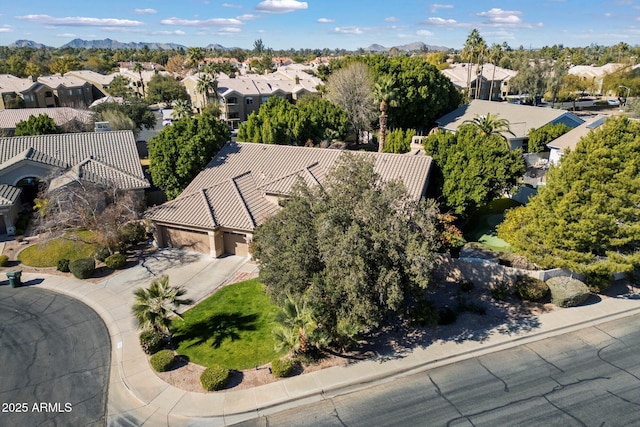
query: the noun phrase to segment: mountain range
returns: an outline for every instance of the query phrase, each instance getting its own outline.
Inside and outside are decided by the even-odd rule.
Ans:
[[[138,42],[123,43],[116,40],[112,40],[108,38],[103,40],[85,40],[77,38],[65,44],[60,48],[99,49],[142,49],[145,45],[151,50],[189,49],[187,46],[174,43]],[[432,51],[447,51],[451,49],[444,46],[439,46],[429,45],[419,41],[399,46],[395,46],[398,50],[405,51],[421,51],[425,50]],[[26,47],[39,49],[42,48],[53,48],[43,44],[28,40],[17,40],[7,47]],[[388,48],[379,44],[373,44],[363,50],[370,52],[386,52],[393,48]],[[225,47],[219,44],[208,44],[205,49],[224,50],[238,49]]]

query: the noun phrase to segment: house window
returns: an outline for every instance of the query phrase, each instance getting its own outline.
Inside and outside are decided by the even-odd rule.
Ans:
[[[73,92],[70,88],[68,91],[68,95],[71,96],[73,95]]]
[[[24,95],[24,99],[26,102],[30,102],[31,100],[31,95],[26,94]]]
[[[52,97],[53,95],[51,91],[46,91],[45,93],[45,97]]]
[[[235,97],[231,97],[227,99],[227,103],[230,104],[237,104],[237,98]]]
[[[80,88],[76,89],[77,96],[78,95],[82,95],[82,90],[83,89]]]
[[[263,96],[261,99],[261,103],[266,103],[268,101],[269,97],[267,96]]]
[[[247,97],[246,100],[246,104],[249,105],[253,104],[253,98],[251,97]]]
[[[240,112],[230,112],[229,115],[229,119],[238,119],[240,118],[239,113]]]

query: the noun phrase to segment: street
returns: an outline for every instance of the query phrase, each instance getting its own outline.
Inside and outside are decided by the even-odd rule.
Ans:
[[[377,426],[621,426],[640,425],[640,337],[637,326],[640,316],[634,316],[471,359],[395,380],[367,389],[238,424],[242,426]]]
[[[2,369],[0,384],[0,426],[7,426],[104,426],[106,421],[106,409],[110,360],[110,341],[107,329],[101,318],[85,304],[66,296],[32,286],[12,288],[4,283],[0,288],[0,365]]]

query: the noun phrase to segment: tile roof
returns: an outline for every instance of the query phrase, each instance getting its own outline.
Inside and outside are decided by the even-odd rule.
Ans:
[[[74,76],[94,84],[98,84],[102,86],[108,86],[114,80],[115,74],[104,75],[90,70],[74,70],[66,73],[66,75]]]
[[[56,75],[42,76],[38,77],[38,81],[53,89],[56,89],[62,87],[66,88],[79,87],[83,86],[89,82],[81,78],[71,75],[66,74],[64,75]]]
[[[13,92],[20,93],[31,89],[35,86],[41,86],[41,83],[35,82],[28,78],[21,78],[8,74],[0,74],[0,92]]]
[[[110,132],[93,132],[14,137],[0,138],[0,170],[22,159],[27,159],[66,168],[73,168],[80,176],[93,177],[97,179],[112,180],[125,188],[145,188],[149,186],[143,174],[136,148],[133,132],[129,131],[114,131]]]
[[[310,186],[321,184],[334,163],[344,151],[339,150],[249,143],[230,143],[226,144],[208,165],[190,184],[178,198],[148,211],[146,216],[159,222],[212,229],[218,226],[250,231],[278,210],[279,206],[268,200],[267,195],[287,195],[299,176]],[[371,156],[374,161],[374,170],[386,181],[397,178],[402,179],[410,195],[417,199],[425,194],[431,166],[431,156],[411,156],[395,154],[352,152],[357,155]]]
[[[87,124],[92,122],[93,116],[92,111],[74,109],[69,107],[57,107],[55,108],[33,108],[11,109],[0,110],[0,128],[7,129],[15,129],[17,122],[28,120],[30,116],[38,116],[42,114],[46,115],[52,118],[57,126],[62,126],[74,120],[77,120]]]
[[[13,206],[18,200],[22,190],[20,188],[9,185],[4,184],[0,184],[0,207]]]
[[[458,63],[454,64],[451,64],[450,68],[441,70],[441,73],[450,79],[454,85],[460,88],[467,88],[467,79],[469,75],[469,67],[471,70],[471,75],[470,73],[471,82],[475,81],[478,74],[478,66],[474,63],[470,67],[465,63]],[[488,81],[494,80],[497,81],[508,81],[517,75],[517,71],[506,69],[486,62],[481,69],[482,77]]]
[[[513,104],[505,102],[496,102],[481,100],[473,100],[468,104],[463,106],[447,114],[436,120],[437,125],[445,130],[455,131],[467,120],[472,120],[476,117],[489,114],[498,114],[499,118],[505,119],[510,123],[510,127],[515,136],[506,134],[506,138],[526,138],[531,128],[537,129],[549,123],[555,123],[562,122],[571,127],[576,127],[585,121],[572,113],[565,110],[556,109]]]

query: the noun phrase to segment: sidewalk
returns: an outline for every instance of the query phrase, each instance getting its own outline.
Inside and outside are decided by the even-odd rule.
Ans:
[[[112,355],[108,403],[109,425],[183,426],[191,425],[223,426],[364,388],[379,382],[425,370],[579,329],[596,324],[640,313],[640,294],[630,294],[602,300],[595,304],[555,311],[539,316],[536,322],[521,328],[517,321],[512,325],[503,325],[481,333],[488,338],[482,341],[438,342],[386,361],[371,360],[321,370],[246,390],[206,393],[198,393],[183,391],[164,382],[153,372],[138,342],[138,332],[130,310],[133,300],[133,288],[144,286],[161,274],[169,274],[172,284],[187,286],[189,296],[197,300],[204,298],[236,272],[254,272],[257,268],[237,256],[218,260],[197,257],[187,260],[157,257],[146,261],[146,266],[138,266],[96,284],[61,276],[23,273],[23,281],[44,279],[38,286],[70,295],[92,307],[105,321],[111,337]]]

